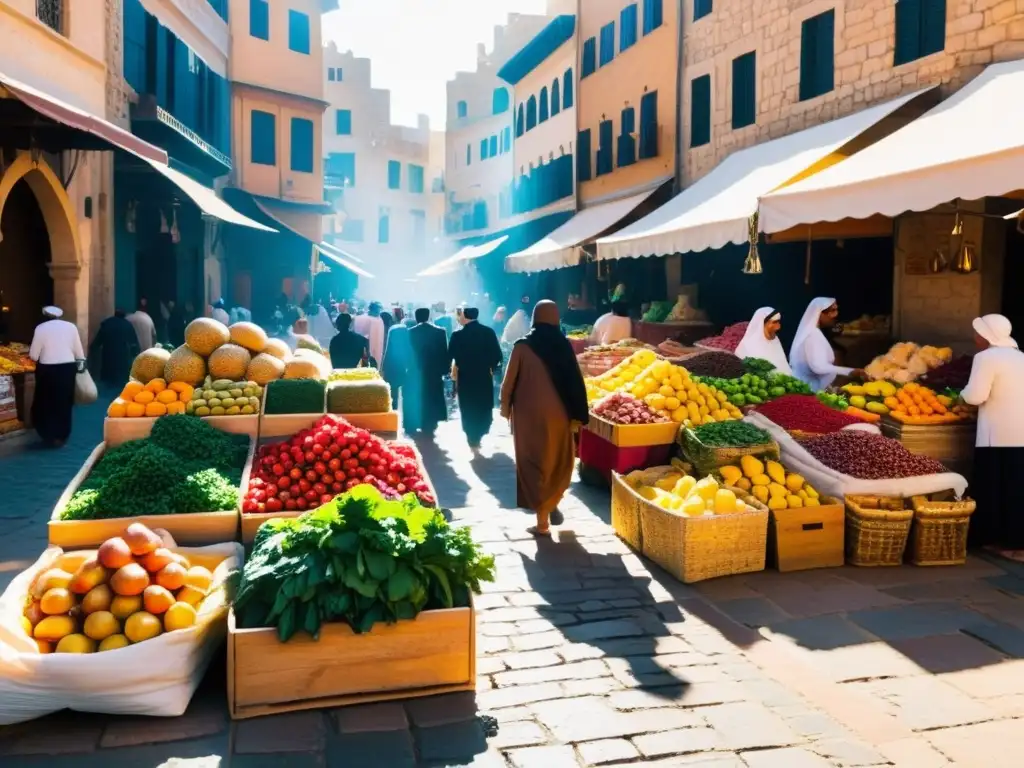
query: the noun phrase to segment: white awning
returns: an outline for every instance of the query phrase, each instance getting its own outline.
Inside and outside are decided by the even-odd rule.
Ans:
[[[320,243],[315,246],[320,255],[361,277],[373,279],[374,275],[362,269],[341,254],[343,253],[325,243]]]
[[[353,262],[360,264],[365,263],[364,260],[352,253],[336,246],[331,243],[325,241],[320,243],[321,248],[329,251],[335,255]]]
[[[925,89],[891,101],[877,105],[845,117],[738,151],[729,156],[711,171],[660,208],[616,234],[597,240],[597,259],[631,258],[697,251],[748,242],[748,220],[757,210],[759,197],[812,173],[816,164],[835,161],[831,155],[906,104],[931,89]]]
[[[479,245],[469,245],[465,246],[454,254],[434,264],[418,273],[416,277],[432,277],[451,273],[457,270],[461,263],[485,256],[491,253],[508,240],[508,234]]]
[[[646,192],[626,198],[596,205],[577,212],[573,217],[539,241],[523,251],[509,255],[505,260],[505,271],[510,272],[534,272],[555,269],[579,264],[581,259],[581,246],[615,225],[645,201],[656,189],[652,189]]]
[[[203,213],[232,224],[270,232],[278,231],[241,214],[218,196],[216,191],[204,185],[180,171],[141,155],[135,155],[147,163],[155,170],[170,181],[196,204]]]
[[[850,218],[863,219],[879,213],[892,217],[909,210],[924,211],[954,200],[999,196],[1024,187],[1024,60],[994,64],[945,101],[912,122],[848,160],[813,177],[761,198],[761,224],[765,232],[777,232],[797,225]]]

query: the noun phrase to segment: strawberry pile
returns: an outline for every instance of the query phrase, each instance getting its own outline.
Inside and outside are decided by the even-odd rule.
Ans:
[[[412,446],[387,442],[363,429],[356,428],[340,417],[327,414],[310,429],[301,431],[289,440],[260,447],[252,469],[249,485],[243,504],[243,512],[256,513],[314,509],[331,501],[335,496],[361,484],[373,484],[386,498],[395,499],[412,492],[424,506],[436,506],[436,500],[425,479]]]

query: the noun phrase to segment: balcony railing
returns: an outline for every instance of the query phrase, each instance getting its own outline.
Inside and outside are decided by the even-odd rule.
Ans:
[[[36,16],[43,23],[61,35],[65,34],[64,4],[64,0],[36,0]]]

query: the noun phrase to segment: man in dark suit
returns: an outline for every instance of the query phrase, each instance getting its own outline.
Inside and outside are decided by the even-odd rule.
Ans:
[[[438,423],[447,419],[447,410],[444,393],[444,376],[448,373],[451,363],[445,330],[429,322],[430,309],[420,308],[415,311],[416,325],[408,331],[411,354],[409,366],[403,387],[403,419],[405,432],[421,431],[432,438],[436,430]]]
[[[452,335],[449,351],[456,369],[458,396],[463,428],[472,449],[478,449],[482,438],[489,430],[493,421],[494,398],[493,376],[502,363],[501,348],[494,330],[478,322],[479,312],[477,308],[468,307],[463,309],[464,325]]]

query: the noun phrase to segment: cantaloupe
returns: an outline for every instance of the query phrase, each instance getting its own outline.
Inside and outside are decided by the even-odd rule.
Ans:
[[[246,380],[253,381],[262,386],[284,376],[286,365],[282,360],[268,353],[262,353],[253,357],[249,364],[244,377]]]
[[[208,359],[207,363],[210,375],[215,379],[224,379],[232,381],[238,381],[246,379],[246,372],[251,360],[249,352],[244,348],[236,344],[228,343],[215,350]]]
[[[265,331],[259,326],[254,323],[244,321],[235,323],[229,327],[230,337],[231,342],[248,350],[253,354],[257,354],[263,351],[267,344],[268,339]]]
[[[186,345],[192,350],[205,358],[210,356],[217,348],[230,341],[230,333],[227,326],[211,318],[202,317],[194,320],[188,324],[185,330],[185,337]]]
[[[269,338],[261,352],[270,355],[280,360],[284,361],[291,357],[291,351],[287,343],[283,340],[275,338]]]
[[[283,379],[321,379],[326,378],[322,373],[320,368],[313,360],[302,357],[295,357],[286,363]]]
[[[206,363],[203,357],[185,345],[181,345],[171,353],[165,365],[164,372],[164,378],[169,382],[182,382],[194,387],[201,383],[206,375]]]
[[[170,352],[157,346],[140,353],[133,362],[130,376],[144,385],[157,378],[163,377],[166,363],[170,356]]]

